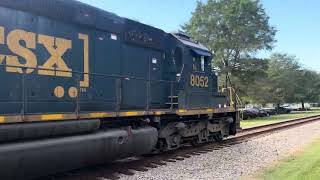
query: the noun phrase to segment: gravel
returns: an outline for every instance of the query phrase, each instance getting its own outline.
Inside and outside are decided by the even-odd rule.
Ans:
[[[250,177],[259,171],[271,165],[275,162],[291,154],[296,151],[300,150],[305,146],[320,137],[320,121],[305,125],[256,138],[249,141],[227,147],[204,154],[193,156],[184,160],[171,163],[167,163],[167,165],[151,169],[146,172],[138,172],[137,170],[133,176],[120,175],[121,179],[136,180],[168,180],[173,179],[184,180],[213,179],[220,180],[248,179],[245,177]]]

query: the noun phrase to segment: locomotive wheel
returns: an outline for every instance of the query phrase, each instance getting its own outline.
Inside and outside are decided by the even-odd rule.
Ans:
[[[195,138],[191,140],[190,143],[193,147],[197,147],[201,144],[199,143],[197,138]]]
[[[218,134],[214,136],[215,141],[219,143],[223,141],[223,137],[222,137],[221,133]]]

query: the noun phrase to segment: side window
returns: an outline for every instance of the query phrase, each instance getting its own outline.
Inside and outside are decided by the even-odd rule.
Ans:
[[[197,65],[197,61],[196,57],[193,57],[193,71],[198,71]]]
[[[195,56],[197,57],[193,57],[193,71],[200,71],[204,72],[205,70],[206,63],[205,58],[204,56]]]
[[[203,71],[205,71],[205,65],[206,65],[205,61],[205,57],[203,56],[201,56],[201,71],[205,72]]]

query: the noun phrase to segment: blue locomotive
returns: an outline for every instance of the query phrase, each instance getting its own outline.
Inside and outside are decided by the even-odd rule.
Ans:
[[[217,140],[236,134],[239,124],[238,111],[232,97],[218,91],[217,77],[212,71],[211,63],[213,55],[211,51],[182,32],[168,33],[156,28],[121,17],[73,0],[0,0],[0,81],[2,85],[0,91],[0,179],[28,179],[53,173],[61,172],[124,157],[176,149],[186,143],[197,144]]]

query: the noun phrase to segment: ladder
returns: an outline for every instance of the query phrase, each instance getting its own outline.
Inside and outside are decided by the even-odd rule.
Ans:
[[[179,101],[178,103],[179,99],[179,97],[177,96],[168,96],[168,100],[171,101],[165,104],[171,107],[170,108],[171,110],[176,109],[177,109],[179,105]]]

